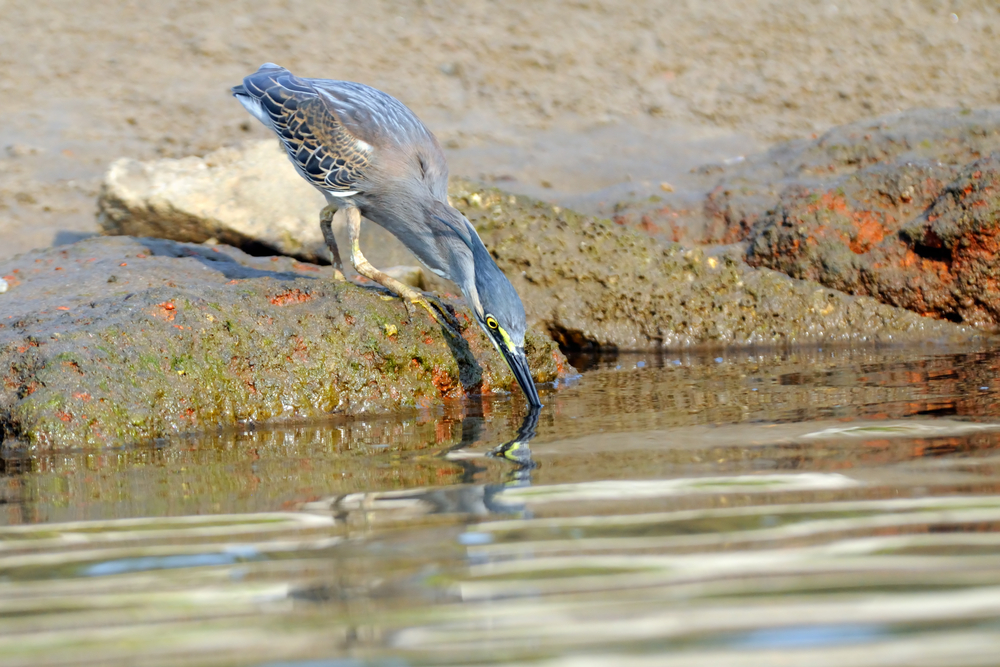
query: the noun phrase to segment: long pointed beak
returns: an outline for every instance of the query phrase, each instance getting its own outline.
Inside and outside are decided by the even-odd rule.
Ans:
[[[534,408],[542,407],[539,396],[532,377],[526,356],[523,349],[518,348],[516,352],[511,352],[505,349],[501,345],[501,352],[509,366],[524,394],[530,406]]]

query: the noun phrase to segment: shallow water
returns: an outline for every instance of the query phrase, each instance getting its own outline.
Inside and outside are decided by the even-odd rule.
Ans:
[[[212,434],[95,453],[44,454],[2,460],[0,527],[0,664],[422,665],[427,664],[678,665],[991,665],[1000,662],[1000,404],[996,378],[1000,354],[924,348],[803,350],[577,359],[581,378],[546,391],[537,426],[524,428],[522,402],[503,398],[450,405],[435,413]],[[533,429],[535,438],[508,452],[515,461],[487,455],[502,444],[525,440]]]

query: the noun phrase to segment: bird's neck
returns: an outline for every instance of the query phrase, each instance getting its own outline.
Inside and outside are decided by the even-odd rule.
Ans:
[[[484,292],[489,292],[496,289],[499,284],[508,282],[506,277],[500,269],[476,232],[472,230],[471,248],[473,257],[473,266],[471,274],[468,278],[468,286],[462,285],[471,306],[478,312],[483,312],[483,307],[479,295]]]

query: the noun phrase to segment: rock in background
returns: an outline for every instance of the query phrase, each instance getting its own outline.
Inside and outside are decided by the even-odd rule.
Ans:
[[[690,238],[701,243],[747,242],[746,260],[753,266],[774,268],[796,278],[812,280],[851,294],[866,295],[923,315],[993,329],[1000,323],[1000,273],[997,269],[998,231],[998,165],[1000,146],[1000,110],[918,110],[832,129],[817,139],[789,142],[739,164],[704,170],[706,179],[715,179],[701,205],[678,210],[667,203],[623,206],[616,220],[621,224],[654,235]]]
[[[222,149],[205,156],[142,162],[125,158],[113,162],[103,183],[98,201],[98,219],[104,234],[167,238],[180,241],[200,243],[210,240],[271,254],[283,254],[313,261],[326,256],[318,223],[319,212],[326,205],[323,196],[299,177],[290,164],[281,165],[277,142],[258,142],[243,149]]]
[[[673,243],[660,244],[622,225],[452,178],[451,199],[472,221],[524,300],[530,321],[555,337],[565,349],[655,350],[669,347],[796,344],[842,342],[901,342],[923,340],[967,339],[976,332],[931,320],[863,298],[854,298],[812,282],[797,281],[773,271],[751,268],[743,261],[738,248],[685,249]],[[241,223],[249,211],[299,211],[296,226],[286,227],[285,235],[301,227],[318,237],[318,213],[296,204],[313,191],[293,170],[276,143],[269,141],[191,161],[160,160],[144,165],[119,162],[110,170],[99,206],[109,232],[156,233],[180,240],[188,238],[182,230],[198,226],[202,236],[218,233],[220,216],[198,218],[199,211],[232,211],[225,220],[234,240],[252,239],[243,249],[254,252],[253,225]],[[366,222],[362,248],[376,265],[417,260],[379,226]],[[180,185],[149,186],[129,187],[125,169],[154,175],[178,170],[184,164]],[[281,175],[281,187],[272,191],[238,184],[243,170],[252,184],[269,174]],[[189,223],[184,227],[157,220],[158,211],[184,211]],[[228,206],[239,191],[240,207]],[[226,164],[222,172],[210,168],[212,164]],[[451,284],[439,281],[430,287],[440,288]],[[265,216],[254,214],[257,225]]]
[[[748,267],[737,247],[684,248],[676,244],[660,245],[641,233],[629,230],[607,220],[583,215],[526,198],[453,180],[452,200],[478,228],[483,240],[523,298],[530,322],[549,331],[564,348],[642,350],[699,346],[713,347],[875,342],[968,341],[978,337],[977,330],[927,318],[862,297],[854,297],[810,281],[795,280],[775,271]]]
[[[324,197],[298,175],[277,141],[260,141],[238,148],[223,148],[204,156],[141,162],[126,158],[115,161],[106,174],[98,200],[98,220],[104,234],[166,238],[183,242],[228,244],[256,255],[286,255],[310,262],[329,263],[329,255],[320,232],[319,215],[326,203]],[[363,226],[361,241],[367,257],[399,280],[418,287],[443,289],[452,285],[419,268],[419,262],[397,239],[376,225]],[[354,274],[349,262],[350,247],[346,229],[341,225],[333,227],[349,276]]]

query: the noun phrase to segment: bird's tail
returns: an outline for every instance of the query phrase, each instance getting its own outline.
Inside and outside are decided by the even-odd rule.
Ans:
[[[259,67],[257,71],[244,78],[242,85],[233,88],[234,95],[246,94],[257,99],[263,97],[266,91],[273,86],[278,85],[285,87],[296,87],[292,82],[299,81],[288,70],[273,63],[265,63]]]
[[[272,63],[265,63],[254,73],[244,78],[243,83],[231,88],[232,93],[247,110],[267,127],[272,127],[271,121],[261,102],[261,98],[265,95],[266,90],[277,83],[277,78],[290,73],[284,68]]]

